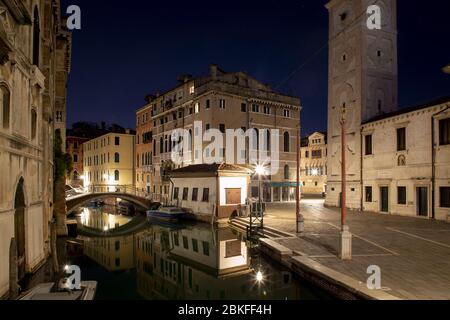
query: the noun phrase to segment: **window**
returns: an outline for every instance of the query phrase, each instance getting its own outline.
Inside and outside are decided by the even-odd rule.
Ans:
[[[183,189],[183,193],[182,200],[187,200],[188,198],[188,188],[186,187],[184,188]]]
[[[241,106],[241,112],[247,112],[247,105],[244,103],[242,103]]]
[[[284,152],[290,152],[290,137],[288,132],[285,132],[284,135]]]
[[[176,233],[173,234],[174,244],[175,246],[179,246],[179,235]]]
[[[366,186],[365,189],[365,201],[368,202],[372,202],[372,187],[370,186]]]
[[[193,188],[192,197],[192,201],[198,201],[198,188]]]
[[[259,112],[259,105],[255,104],[253,104],[252,107],[252,112]]]
[[[372,155],[372,135],[366,135],[365,138],[365,155]]]
[[[79,155],[75,154],[73,156],[73,162],[76,163],[78,162],[78,156]]]
[[[210,124],[206,124],[205,128],[207,132],[210,128]]]
[[[450,208],[450,187],[440,187],[440,207],[443,208]]]
[[[115,159],[115,163],[120,163],[120,154],[119,153],[115,153],[114,157]]]
[[[202,199],[203,202],[208,202],[209,200],[209,188],[203,188],[203,192]]]
[[[120,241],[116,241],[115,244],[115,250],[118,251],[120,250]]]
[[[179,187],[175,187],[174,190],[173,199],[178,199],[179,195]]]
[[[305,151],[305,158],[309,158],[309,151]]]
[[[203,253],[205,256],[209,256],[209,243],[204,241],[202,241]]]
[[[406,187],[401,186],[403,187],[397,187],[398,195],[398,204],[406,205]]]
[[[268,106],[264,106],[264,114],[270,114],[270,107]]]
[[[285,118],[289,118],[290,116],[290,110],[286,109],[283,111],[283,115]]]
[[[397,131],[397,151],[402,151],[406,150],[406,128],[398,128]]]
[[[37,131],[37,115],[36,110],[32,109],[31,112],[31,138],[33,141],[36,137]]]
[[[314,159],[321,158],[322,156],[322,150],[312,150],[312,158]]]
[[[440,145],[449,145],[450,143],[450,118],[446,118],[448,119],[443,119],[439,121],[439,137]]]
[[[193,85],[191,85],[189,89],[189,92],[191,95],[195,93],[195,86]]]
[[[115,170],[114,177],[115,175],[115,181],[119,181],[120,179],[120,174],[118,170]]]
[[[188,249],[188,240],[186,236],[183,236],[182,240],[183,238],[183,247],[186,249]]]
[[[225,133],[225,124],[219,124],[219,129],[221,133]]]
[[[194,252],[198,252],[198,243],[197,239],[192,239],[192,247]]]
[[[115,137],[115,145],[118,146],[120,145],[120,137]]]
[[[206,104],[205,107],[206,109],[210,109],[210,100],[208,100],[210,99],[206,100]]]
[[[194,110],[195,114],[199,113],[199,109],[200,109],[199,103],[195,103],[195,109]]]
[[[219,102],[219,108],[221,109],[225,109],[226,105],[226,103],[224,99],[220,99]]]
[[[284,179],[289,179],[290,174],[289,173],[289,166],[287,165],[285,165],[284,170]]]

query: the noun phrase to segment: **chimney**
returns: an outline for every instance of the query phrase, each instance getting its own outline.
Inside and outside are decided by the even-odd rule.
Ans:
[[[210,64],[210,75],[213,80],[216,80],[217,78],[218,65],[216,64]]]
[[[192,75],[188,74],[184,74],[179,76],[178,77],[177,79],[179,83],[185,83],[191,80],[192,79]]]

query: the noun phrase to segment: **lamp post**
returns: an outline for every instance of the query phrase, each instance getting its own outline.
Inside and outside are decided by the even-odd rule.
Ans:
[[[264,167],[261,165],[257,165],[256,168],[256,172],[258,176],[258,189],[259,187],[258,193],[259,197],[258,202],[258,209],[261,226],[262,228],[263,226],[263,219],[262,200],[262,176],[265,172]]]
[[[339,248],[340,258],[343,260],[350,260],[352,256],[352,236],[350,232],[349,233],[349,228],[346,222],[346,212],[347,214],[346,205],[346,130],[345,126],[346,118],[346,106],[344,102],[341,109],[341,171],[341,227]]]
[[[297,162],[296,183],[296,232],[299,233],[303,233],[304,231],[304,218],[302,214],[301,215],[300,204],[300,170],[301,146],[300,139],[301,134],[300,130],[300,119],[297,128]]]

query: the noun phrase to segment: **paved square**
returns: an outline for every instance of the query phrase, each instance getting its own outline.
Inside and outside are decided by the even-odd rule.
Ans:
[[[305,233],[301,237],[290,239],[280,239],[276,241],[325,265],[364,283],[370,275],[365,272],[370,265],[378,265],[381,269],[381,283],[384,290],[391,294],[404,299],[450,299],[450,224],[444,222],[428,220],[420,218],[395,216],[371,213],[360,213],[348,212],[348,224],[353,237],[353,257],[351,261],[342,261],[337,257],[338,251],[340,220],[340,211],[336,208],[327,208],[323,206],[323,200],[315,199],[304,199],[301,205],[302,212],[305,217]],[[265,225],[295,234],[295,204],[270,204],[265,219]]]

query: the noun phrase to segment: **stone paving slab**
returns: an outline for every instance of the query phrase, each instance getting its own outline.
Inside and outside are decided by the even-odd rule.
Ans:
[[[348,213],[348,222],[350,231],[353,235],[353,257],[351,261],[342,261],[337,257],[339,236],[340,214],[338,209],[325,208],[322,202],[305,200],[302,204],[302,211],[305,217],[305,233],[300,238],[278,239],[276,241],[292,250],[300,252],[323,265],[365,284],[369,276],[366,272],[369,265],[378,265],[381,269],[381,282],[383,288],[386,292],[403,299],[450,299],[450,224],[444,222],[434,221],[419,218],[394,216],[369,213]],[[269,206],[265,221],[266,225],[288,232],[295,233],[295,205]]]

